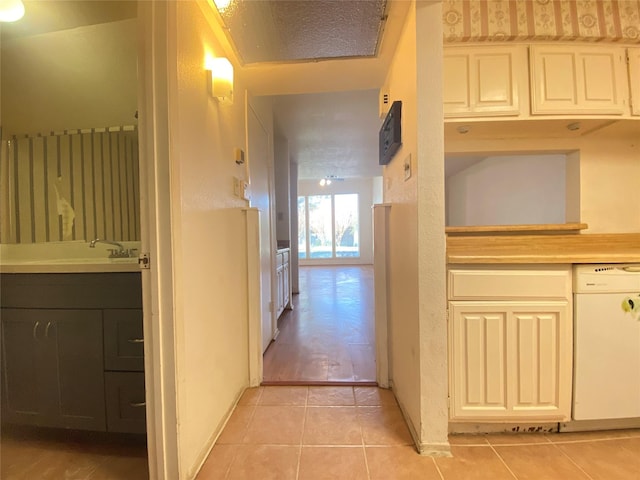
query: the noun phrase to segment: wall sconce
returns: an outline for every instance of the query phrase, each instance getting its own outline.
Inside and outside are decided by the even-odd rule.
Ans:
[[[25,9],[23,2],[20,0],[0,0],[0,22],[14,22],[21,19],[24,15]]]
[[[208,81],[209,93],[223,103],[233,104],[233,66],[227,58],[222,57],[212,58],[208,64]]]

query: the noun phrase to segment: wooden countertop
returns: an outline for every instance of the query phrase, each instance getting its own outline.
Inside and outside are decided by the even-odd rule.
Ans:
[[[468,226],[451,226],[445,227],[445,232],[449,235],[491,235],[536,234],[550,234],[577,233],[588,228],[588,225],[584,223],[565,223],[561,224],[528,224],[506,225],[490,225]]]
[[[529,235],[516,234],[512,235],[493,235],[447,236],[447,263],[452,264],[514,264],[537,263],[633,263],[640,262],[640,233],[606,234],[582,234],[553,235],[549,234]]]

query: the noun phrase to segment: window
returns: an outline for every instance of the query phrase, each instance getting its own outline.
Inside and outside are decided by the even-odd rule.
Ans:
[[[359,229],[358,194],[336,194],[334,195],[314,195],[298,197],[298,232],[299,258],[306,259],[355,258],[360,257],[359,236]]]

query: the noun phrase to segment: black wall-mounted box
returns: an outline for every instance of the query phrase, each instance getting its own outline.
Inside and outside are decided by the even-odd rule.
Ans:
[[[387,165],[391,160],[402,143],[401,134],[401,119],[402,101],[394,101],[383,123],[379,133],[379,165]]]

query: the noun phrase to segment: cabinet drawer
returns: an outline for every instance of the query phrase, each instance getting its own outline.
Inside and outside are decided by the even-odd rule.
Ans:
[[[138,372],[105,372],[106,405],[107,421],[107,430],[111,432],[132,433],[144,433],[146,429],[146,403],[145,394],[144,373]]]
[[[142,310],[113,309],[104,311],[104,344],[105,370],[128,371],[144,371],[144,350]]]
[[[456,269],[448,271],[448,296],[450,300],[483,300],[498,299],[555,298],[568,299],[571,295],[571,271],[569,265],[555,268],[507,270]]]
[[[3,307],[20,308],[57,308],[83,309],[142,308],[142,299],[141,276],[139,272],[114,273],[61,273],[35,274],[23,273],[9,274],[3,273],[0,277],[0,302]]]

